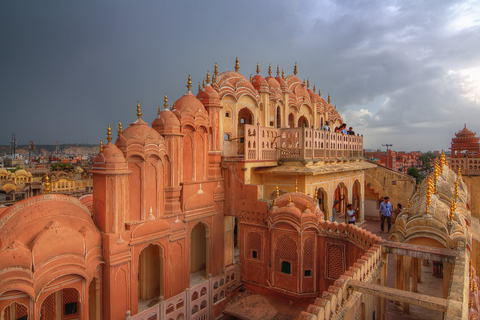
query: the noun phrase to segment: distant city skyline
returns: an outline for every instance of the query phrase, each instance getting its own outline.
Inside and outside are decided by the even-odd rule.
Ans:
[[[219,72],[234,70],[235,57],[239,58],[241,72],[247,79],[259,63],[262,75],[267,75],[269,63],[275,71],[278,64],[287,74],[292,74],[294,63],[298,63],[298,76],[321,90],[324,98],[329,94],[346,123],[365,138],[364,148],[375,149],[389,142],[394,150],[411,151],[448,150],[452,137],[466,125],[472,132],[480,132],[480,22],[480,5],[475,1],[417,1],[413,3],[390,1],[375,1],[355,3],[336,1],[196,2],[171,2],[93,1],[71,2],[55,0],[43,3],[32,1],[0,1],[0,94],[3,114],[0,118],[0,145],[9,145],[12,134],[16,134],[19,145],[27,145],[31,139],[37,144],[82,143],[96,144],[105,137],[108,123],[115,129],[119,119],[125,128],[136,119],[136,101],[140,101],[144,121],[152,124],[166,92],[170,104],[185,94],[188,75],[192,76],[192,91],[196,95],[198,84],[218,62]]]

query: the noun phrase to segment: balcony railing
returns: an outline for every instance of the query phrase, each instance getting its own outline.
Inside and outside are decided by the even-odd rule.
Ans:
[[[244,141],[245,161],[266,161],[289,160],[336,160],[358,158],[363,157],[363,136],[349,135],[304,127],[300,128],[280,128],[282,129],[264,127],[252,125],[245,125],[245,137]]]

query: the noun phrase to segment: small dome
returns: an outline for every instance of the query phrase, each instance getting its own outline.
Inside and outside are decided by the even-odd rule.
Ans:
[[[273,77],[269,76],[264,79],[267,81],[269,88],[278,89],[280,89],[280,83]]]
[[[266,90],[268,86],[268,84],[263,77],[259,74],[258,74],[254,76],[252,80],[252,84],[257,91],[260,91],[261,87],[265,87]]]
[[[160,144],[164,143],[164,139],[157,131],[152,128],[145,122],[141,118],[131,124],[128,128],[123,131],[122,137],[127,141],[127,145],[129,141],[137,141],[143,144],[150,143],[156,144],[160,145]]]
[[[104,147],[103,154],[105,159],[105,163],[110,163],[114,164],[119,163],[125,163],[126,161],[124,157],[123,153],[117,146],[110,142]]]
[[[166,132],[178,132],[180,129],[180,122],[175,114],[171,111],[167,109],[162,111],[161,111],[157,118],[153,121],[152,126],[155,130],[162,134]]]
[[[189,91],[188,93],[183,96],[175,102],[176,109],[173,111],[176,116],[180,118],[186,115],[194,116],[192,117],[201,116],[206,117],[207,113],[201,101],[198,99]]]
[[[220,96],[216,90],[210,85],[207,85],[203,90],[198,93],[196,97],[199,101],[201,101],[204,106],[221,106],[220,101]]]

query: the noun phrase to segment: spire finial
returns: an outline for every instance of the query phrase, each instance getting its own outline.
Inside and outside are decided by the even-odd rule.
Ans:
[[[454,215],[456,208],[456,204],[455,199],[452,199],[451,204],[449,219],[451,221],[453,221],[454,217]]]
[[[122,125],[119,119],[118,124],[118,128],[117,133],[119,138],[123,133]]]
[[[289,194],[289,203],[292,203],[291,194]]]
[[[100,140],[100,152],[103,152],[104,148],[103,144],[103,140]]]
[[[331,102],[331,98],[329,93],[328,95],[328,104],[332,103]]]
[[[295,61],[294,71],[294,75],[297,75],[297,64]]]
[[[308,89],[310,85],[309,80],[309,78],[307,78],[307,89]]]
[[[260,72],[259,64],[257,61],[257,64],[256,71],[258,75]]]
[[[202,79],[202,87],[205,88],[205,79]]]
[[[202,89],[201,83],[199,81],[198,83],[198,92],[200,93]]]
[[[313,93],[317,92],[316,91],[316,87],[314,83],[313,89]]]
[[[48,174],[46,174],[45,183],[45,191],[44,189],[45,194],[49,194],[50,192],[50,180]]]
[[[239,68],[239,64],[238,57],[236,57],[235,67],[235,71],[238,72]]]
[[[306,87],[306,82],[304,78],[303,82],[303,86]]]
[[[270,77],[271,75],[272,70],[271,67],[271,63],[269,66],[268,73]]]
[[[215,73],[212,77],[212,84],[216,82],[216,76]]]
[[[189,73],[187,84],[186,86],[188,90],[189,93],[191,89],[191,82],[192,84],[191,80],[191,76]]]
[[[215,63],[214,74],[215,77],[219,76],[218,75],[218,67],[217,63]],[[213,78],[212,81],[213,83]]]
[[[207,85],[210,84],[210,75],[208,69],[207,72],[206,81]]]
[[[295,184],[295,192],[298,192],[298,181],[296,177]]]
[[[276,198],[274,198],[273,203],[273,207],[276,207],[277,206],[276,202]]]
[[[276,193],[277,199],[279,196],[279,189],[277,184],[276,186]]]
[[[110,143],[112,139],[111,134],[111,129],[110,125],[108,125],[107,132],[107,139],[108,143]]]
[[[280,69],[278,64],[277,66],[277,77],[281,76],[280,75]]]
[[[282,79],[285,80],[285,74],[283,68],[282,71]]]
[[[319,88],[319,92],[318,94],[321,98],[321,90]]]
[[[137,115],[138,119],[140,119],[142,114],[141,111],[139,101],[137,101]]]
[[[169,109],[168,108],[168,98],[166,93],[165,92],[164,99],[164,103],[163,105],[165,110]]]
[[[171,109],[172,111],[176,109],[176,103],[175,101],[171,107]]]
[[[249,80],[251,84],[253,81],[252,74],[250,74],[250,77]]]

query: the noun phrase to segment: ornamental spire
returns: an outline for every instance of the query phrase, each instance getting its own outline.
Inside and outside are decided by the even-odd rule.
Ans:
[[[260,73],[259,63],[257,61],[257,65],[256,69],[257,75]]]
[[[214,76],[217,77],[218,75],[218,67],[217,63],[215,63],[214,72]]]
[[[44,189],[45,194],[49,194],[50,192],[50,180],[48,174],[46,174],[45,183],[45,191]],[[102,148],[103,150],[103,145]],[[103,151],[102,149],[101,151]]]
[[[165,92],[164,99],[164,103],[163,105],[165,110],[169,109],[168,108],[168,98],[166,93]]]
[[[297,63],[295,63],[294,70],[294,75],[297,75],[297,70],[298,72],[297,67]]]
[[[250,74],[250,78],[249,79],[250,83],[254,83],[253,82],[252,74]]]
[[[309,89],[310,83],[309,82],[309,78],[307,78],[307,89]]]
[[[119,138],[123,133],[122,125],[119,119],[118,124],[118,128],[117,133]]]
[[[451,221],[453,221],[454,217],[454,215],[456,208],[455,198],[453,199],[452,199],[451,203],[449,219]]]
[[[298,181],[296,177],[295,184],[295,192],[298,192]]]
[[[205,79],[202,79],[202,87],[205,88]]]
[[[201,83],[199,81],[198,83],[198,92],[200,93],[202,89]]]
[[[280,75],[280,69],[278,64],[277,66],[277,77],[281,76]]]
[[[285,80],[285,74],[283,68],[282,71],[282,79]]]
[[[238,72],[239,68],[239,64],[238,57],[236,57],[235,67],[235,71]]]
[[[104,149],[103,142],[104,141],[100,140],[100,152],[103,152]]]
[[[279,195],[279,189],[277,184],[276,186],[276,196],[278,199]]]
[[[332,103],[331,102],[331,98],[329,93],[328,95],[328,104]]]
[[[137,101],[137,115],[138,119],[140,119],[142,114],[141,111],[139,101]]]
[[[313,89],[313,93],[315,93],[316,89],[316,87],[314,83]]]
[[[107,139],[108,143],[110,143],[112,139],[111,134],[111,129],[110,125],[108,125],[107,132]]]
[[[321,90],[319,88],[319,92],[318,94],[321,98]]]
[[[191,78],[190,74],[189,73],[187,84],[186,86],[188,90],[189,93],[191,89],[191,83],[192,85]]]
[[[208,69],[207,72],[206,81],[207,85],[210,84],[210,75]]]
[[[268,73],[270,77],[272,72],[271,65],[271,63],[269,66]]]

